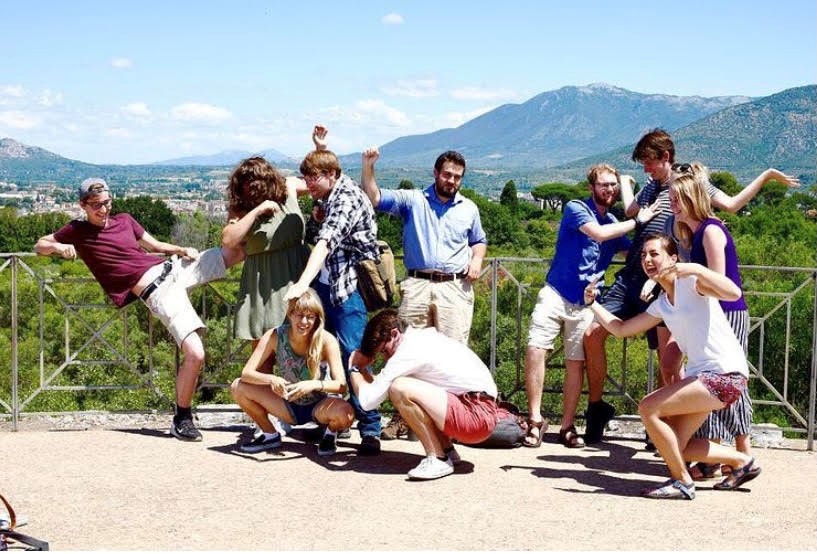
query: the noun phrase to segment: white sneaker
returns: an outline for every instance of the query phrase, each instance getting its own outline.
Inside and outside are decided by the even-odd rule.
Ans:
[[[444,452],[446,454],[448,463],[453,466],[459,465],[462,461],[461,457],[454,447],[453,444],[449,449]]]
[[[452,474],[454,471],[453,465],[449,460],[443,461],[432,455],[423,459],[418,466],[408,472],[408,478],[416,480],[431,480],[440,478]]]

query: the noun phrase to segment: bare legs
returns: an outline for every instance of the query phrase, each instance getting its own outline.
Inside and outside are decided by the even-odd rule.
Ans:
[[[639,410],[644,426],[666,463],[672,477],[686,483],[691,483],[692,479],[687,470],[684,460],[697,460],[709,463],[725,463],[734,467],[742,467],[750,461],[750,457],[733,449],[701,439],[691,439],[693,434],[711,411],[722,408],[724,404],[716,398],[694,377],[688,377],[678,382],[666,385],[645,397],[639,405]]]
[[[272,433],[276,431],[268,416],[272,415],[283,421],[292,425],[296,424],[292,417],[284,399],[275,394],[269,386],[244,383],[239,379],[234,380],[231,386],[231,392],[233,397],[245,413],[266,433]],[[353,408],[345,401],[339,398],[329,397],[320,401],[313,410],[313,418],[319,423],[328,426],[330,430],[337,432],[350,426],[354,418]]]
[[[548,350],[535,347],[529,345],[526,350],[525,367],[525,385],[528,402],[528,409],[529,417],[534,421],[541,421],[541,399],[543,391]],[[566,369],[563,394],[563,409],[561,429],[565,430],[573,426],[577,407],[580,398],[583,381],[584,360],[565,360]]]
[[[179,368],[176,380],[176,402],[179,407],[184,408],[191,408],[192,400],[195,392],[200,371],[204,364],[205,356],[204,346],[198,332],[193,332],[182,341],[181,348],[183,355],[182,363]]]
[[[442,433],[445,423],[448,398],[445,390],[437,386],[409,377],[401,377],[394,380],[389,389],[389,396],[392,402],[404,420],[415,433],[422,444],[428,456],[445,457],[445,450],[452,446],[451,440]]]

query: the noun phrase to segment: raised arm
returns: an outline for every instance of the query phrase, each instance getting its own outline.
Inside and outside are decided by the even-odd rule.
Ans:
[[[265,200],[242,217],[238,217],[234,214],[229,214],[228,224],[223,228],[221,244],[227,248],[234,248],[242,246],[245,241],[246,236],[260,217],[271,215],[281,208],[279,204],[271,200]]]
[[[297,282],[290,286],[285,296],[285,300],[300,297],[308,289],[310,284],[320,271],[329,253],[328,246],[325,239],[320,239],[313,248],[308,259],[306,266]]]
[[[146,231],[138,242],[146,251],[171,255],[175,254],[187,259],[196,260],[199,256],[198,250],[192,247],[183,247],[160,241],[156,239]]]
[[[324,126],[320,124],[316,124],[313,129],[312,140],[316,150],[320,151],[328,149],[328,141],[326,137],[328,133],[328,129]]]
[[[579,227],[580,231],[597,242],[602,242],[620,237],[646,223],[662,211],[657,200],[652,206],[639,209],[635,217],[626,221],[601,225],[595,221],[591,221]]]
[[[585,287],[584,298],[585,304],[589,306],[596,319],[605,329],[618,338],[622,338],[632,336],[643,332],[659,324],[662,320],[643,312],[627,320],[622,320],[611,313],[595,300],[599,293],[597,289],[598,278]]]
[[[731,196],[720,190],[712,197],[712,204],[718,208],[731,213],[735,213],[745,206],[748,202],[752,200],[764,185],[773,180],[784,184],[791,188],[799,187],[800,183],[799,179],[783,173],[777,169],[769,168],[747,185],[735,196]]]
[[[620,187],[620,196],[625,215],[629,218],[634,217],[639,211],[639,206],[635,199],[633,188],[634,180],[632,176],[628,175],[622,175],[619,177]]]
[[[730,279],[726,275],[718,273],[706,267],[696,263],[677,263],[666,271],[675,271],[678,277],[696,276],[696,289],[699,294],[726,301],[737,301],[741,296],[742,292],[738,286]]]
[[[65,244],[58,242],[55,238],[53,233],[39,238],[34,247],[35,253],[39,255],[48,256],[56,254],[66,259],[75,259],[77,255],[74,246],[70,244]]]
[[[362,162],[361,185],[363,190],[369,199],[373,207],[377,208],[379,204],[381,196],[381,192],[375,180],[374,167],[375,163],[379,157],[379,151],[375,146],[364,151],[362,155]]]

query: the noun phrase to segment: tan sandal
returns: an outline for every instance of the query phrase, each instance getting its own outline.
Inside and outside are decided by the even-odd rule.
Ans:
[[[527,423],[528,428],[523,441],[523,445],[532,448],[538,448],[541,444],[544,432],[546,432],[548,425],[548,421],[544,419],[538,421],[528,418]],[[532,433],[535,428],[537,430],[537,434]]]
[[[578,434],[575,426],[572,425],[566,429],[559,431],[559,443],[568,448],[579,448],[585,446],[585,442]]]

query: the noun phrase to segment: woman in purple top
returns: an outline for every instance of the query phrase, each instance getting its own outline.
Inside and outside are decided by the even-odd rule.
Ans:
[[[698,163],[683,166],[684,170],[671,183],[669,193],[670,205],[675,217],[675,233],[684,247],[690,250],[690,262],[698,263],[726,276],[742,290],[742,283],[738,268],[738,259],[733,238],[720,220],[714,216],[705,184],[708,180],[708,173],[705,167]],[[717,442],[734,440],[739,451],[751,456],[750,438],[752,415],[752,406],[747,387],[743,391],[739,400],[726,408],[712,412],[696,433],[695,438],[704,438]],[[744,297],[742,293],[739,299],[719,302],[738,340],[746,353],[748,348],[749,314]],[[716,476],[719,468],[717,464],[709,465],[699,463],[696,471],[693,467],[693,477],[704,478]],[[719,487],[729,488],[732,482],[727,476]]]

